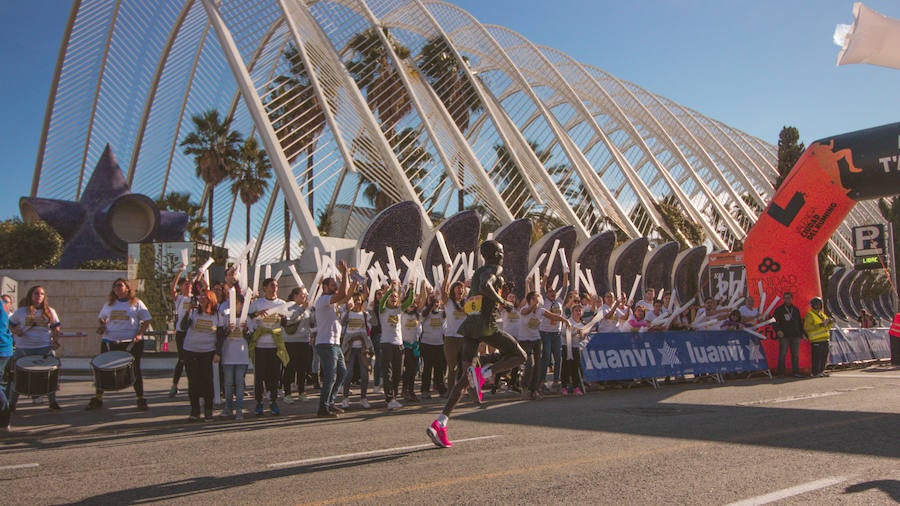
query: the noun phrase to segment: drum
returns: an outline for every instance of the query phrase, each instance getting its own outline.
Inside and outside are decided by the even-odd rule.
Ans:
[[[15,360],[15,390],[19,395],[35,396],[46,395],[58,389],[60,363],[59,359],[52,355],[28,355]]]
[[[119,390],[130,387],[135,382],[134,358],[130,353],[123,351],[109,351],[95,356],[91,361],[94,378],[95,387],[105,391],[110,391]]]

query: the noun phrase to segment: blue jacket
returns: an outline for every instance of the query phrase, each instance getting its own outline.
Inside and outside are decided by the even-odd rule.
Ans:
[[[11,332],[9,328],[9,316],[6,311],[6,304],[0,304],[0,330],[0,357],[11,357],[13,354],[13,340]]]

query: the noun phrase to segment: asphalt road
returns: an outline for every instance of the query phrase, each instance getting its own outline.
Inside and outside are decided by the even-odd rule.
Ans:
[[[774,381],[760,377],[721,384],[683,384],[590,392],[581,398],[552,397],[526,403],[510,392],[486,397],[486,409],[461,402],[449,425],[453,448],[437,449],[423,432],[442,407],[438,399],[387,413],[381,399],[368,411],[357,407],[338,420],[315,419],[315,401],[283,406],[284,415],[188,424],[185,394],[171,400],[164,394],[168,381],[162,378],[146,381],[152,409],[139,414],[127,392],[108,394],[101,412],[84,412],[90,386],[86,380],[67,381],[59,395],[64,409],[57,413],[25,400],[14,417],[14,431],[0,442],[1,504],[119,504],[152,503],[207,504],[434,504],[727,504],[731,502],[797,504],[896,504],[900,497],[900,368],[883,366],[834,373],[830,378]]]

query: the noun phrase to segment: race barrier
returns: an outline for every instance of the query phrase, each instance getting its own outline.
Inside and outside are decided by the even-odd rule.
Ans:
[[[890,346],[887,328],[871,328],[867,329],[857,328],[845,328],[843,329],[832,329],[830,336],[830,349],[829,364],[834,365],[885,359],[890,359]]]
[[[585,380],[590,382],[616,380],[647,379],[654,383],[657,378],[681,376],[688,374],[711,374],[719,377],[723,374],[759,371],[768,371],[769,367],[759,337],[740,331],[692,331],[687,332],[601,333],[592,334],[581,356]]]

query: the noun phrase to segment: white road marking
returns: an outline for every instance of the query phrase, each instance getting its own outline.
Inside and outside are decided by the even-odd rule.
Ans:
[[[6,470],[21,469],[40,467],[38,463],[28,463],[26,464],[20,464],[14,465],[0,466],[0,471]]]
[[[833,377],[843,378],[856,378],[879,379],[900,379],[900,375],[896,374],[888,374],[880,372],[868,373],[846,373],[842,372],[838,373],[832,373]]]
[[[763,399],[736,403],[736,405],[749,406],[763,404],[773,404],[789,402],[839,395],[850,392],[862,390],[870,390],[875,388],[873,387],[868,386],[864,387],[851,388],[817,393],[797,395],[771,399]]]
[[[328,456],[309,459],[300,460],[268,464],[268,467],[275,468],[302,465],[314,464],[326,462],[337,461],[355,458],[384,455],[431,448],[437,448],[433,443],[424,444],[375,450],[348,454]],[[454,445],[461,443],[503,437],[500,435],[492,435],[461,439],[453,441]]]
[[[846,477],[837,476],[810,482],[762,495],[732,503],[725,506],[755,506],[762,505],[831,486],[847,480]]]

